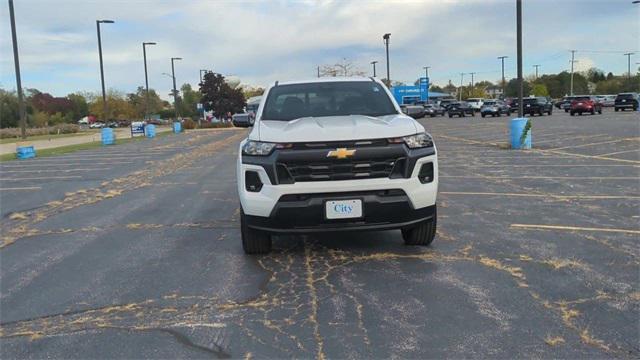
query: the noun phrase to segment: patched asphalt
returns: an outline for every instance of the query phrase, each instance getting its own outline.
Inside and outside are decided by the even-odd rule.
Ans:
[[[455,358],[479,357],[504,358],[639,358],[640,262],[640,115],[630,112],[616,113],[607,108],[603,115],[571,117],[563,112],[533,119],[534,151],[507,151],[508,118],[428,118],[420,120],[435,137],[439,153],[440,176],[438,234],[430,248],[404,246],[399,231],[277,237],[270,256],[246,256],[241,248],[235,170],[238,143],[246,134],[245,130],[191,132],[54,157],[0,163],[0,209],[2,233],[0,248],[0,357],[5,358]]]

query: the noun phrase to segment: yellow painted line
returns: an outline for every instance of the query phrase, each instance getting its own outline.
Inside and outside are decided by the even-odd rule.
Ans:
[[[633,150],[620,151],[611,153],[596,155],[599,156],[608,156],[620,154],[635,152],[639,152],[640,154],[640,149],[631,149]]]
[[[0,188],[0,191],[13,191],[30,190],[39,190],[42,188],[40,187],[14,187],[10,188]]]
[[[625,138],[623,139],[619,139],[601,142],[594,143],[590,143],[578,145],[568,146],[550,149],[548,150],[551,151],[562,150],[566,149],[579,148],[598,145],[605,144],[616,143],[626,141],[640,141],[640,138]]]
[[[447,168],[449,167],[453,168],[464,167],[480,168],[503,167],[568,167],[632,167],[636,168],[640,167],[640,165],[618,164],[538,164],[534,165],[530,164],[526,165],[499,164],[471,164],[454,164],[448,163],[445,165],[439,163],[439,169]]]
[[[51,177],[43,177],[23,178],[14,178],[16,179],[10,178],[4,178],[0,179],[0,181],[18,181],[39,180],[47,180],[64,179],[81,178],[81,176],[53,176]]]
[[[640,196],[612,195],[567,195],[545,194],[512,193],[479,192],[438,192],[438,194],[447,195],[458,195],[481,196],[495,196],[518,197],[546,198],[563,199],[573,199],[596,200],[622,199],[639,200]]]
[[[31,173],[36,172],[34,173],[47,172],[72,172],[87,171],[91,171],[110,170],[111,168],[81,168],[77,169],[55,169],[33,170],[0,170],[0,173]]]
[[[13,168],[32,167],[36,167],[40,166],[44,167],[57,166],[70,166],[87,165],[85,164],[77,164],[73,162],[69,162],[67,163],[41,163],[19,164],[15,165],[9,164],[0,164],[0,169],[5,168]],[[91,165],[111,165],[130,164],[135,163],[132,161],[118,161],[114,162],[105,162],[91,163]]]
[[[553,150],[545,150],[537,149],[534,151],[543,152],[549,152],[555,154],[566,155],[570,155],[576,157],[592,159],[604,160],[622,162],[637,164],[640,164],[640,161],[631,160],[615,158],[593,155],[587,155],[571,153]]]
[[[586,177],[574,176],[576,177],[568,176],[517,176],[513,177],[505,176],[486,176],[482,175],[478,176],[464,175],[444,175],[440,178],[457,178],[480,179],[503,179],[507,180],[512,179],[555,179],[578,180],[637,180],[640,178],[636,176],[634,177]]]
[[[511,224],[510,227],[515,228],[537,230],[554,230],[577,231],[604,232],[622,233],[635,234],[640,234],[640,230],[621,229],[613,228],[602,228],[580,227],[567,226],[551,225],[545,225],[523,224]]]

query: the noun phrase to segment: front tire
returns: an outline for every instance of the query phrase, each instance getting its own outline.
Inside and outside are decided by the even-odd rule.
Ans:
[[[433,241],[435,237],[436,232],[437,218],[437,208],[435,208],[434,213],[432,218],[424,221],[411,228],[402,229],[402,235],[404,239],[405,245],[410,245],[429,246]]]
[[[241,209],[241,232],[243,249],[246,254],[268,254],[271,250],[272,243],[270,234],[264,232],[249,228],[246,220],[246,216]]]

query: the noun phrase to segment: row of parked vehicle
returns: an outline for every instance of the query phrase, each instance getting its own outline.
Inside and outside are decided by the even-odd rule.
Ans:
[[[448,115],[450,118],[454,116],[463,117],[469,115],[474,117],[477,112],[483,117],[490,116],[494,117],[504,115],[510,116],[512,112],[517,112],[518,107],[518,103],[516,99],[505,100],[472,98],[465,101],[458,101],[450,99],[441,100],[436,103],[419,101],[411,105],[402,105],[401,107],[406,114],[415,118],[427,116],[431,117]],[[533,97],[523,99],[524,115],[542,115],[547,114],[551,115],[553,110],[553,103],[548,99],[544,97]]]
[[[586,112],[593,114],[596,112],[602,113],[602,107],[614,107],[615,112],[619,111],[630,110],[637,111],[639,107],[640,97],[638,93],[628,92],[630,93],[621,93],[617,95],[584,95],[566,96],[561,100],[555,103],[556,107],[572,115],[579,114]]]

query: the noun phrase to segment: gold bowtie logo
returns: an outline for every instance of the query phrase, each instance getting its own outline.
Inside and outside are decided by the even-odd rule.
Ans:
[[[345,158],[353,156],[356,151],[355,149],[351,150],[350,150],[346,148],[338,148],[335,150],[329,151],[327,155],[327,157],[334,157],[338,159],[345,159]]]

